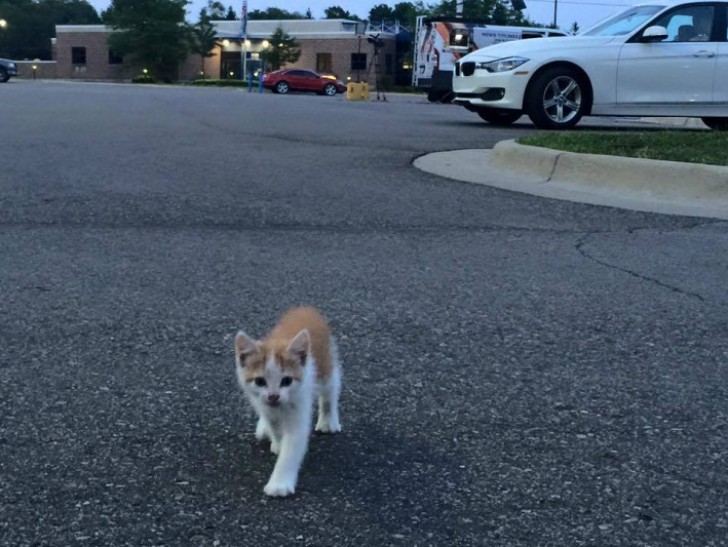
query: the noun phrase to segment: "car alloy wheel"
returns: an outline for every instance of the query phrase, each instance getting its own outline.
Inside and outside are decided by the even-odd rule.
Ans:
[[[325,85],[323,90],[325,95],[329,96],[333,96],[337,94],[337,90],[335,84],[330,83]]]
[[[563,129],[573,127],[582,117],[586,107],[585,87],[580,76],[573,70],[566,67],[556,67],[545,71],[537,76],[528,88],[526,99],[526,111],[533,122],[538,128],[547,129]]]
[[[280,94],[284,94],[288,93],[289,89],[289,85],[285,81],[281,81],[276,84],[275,88],[276,92]]]
[[[0,82],[5,83],[11,78],[5,68],[1,67],[0,68]]]

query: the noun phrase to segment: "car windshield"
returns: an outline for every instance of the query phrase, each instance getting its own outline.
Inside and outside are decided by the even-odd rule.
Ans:
[[[609,18],[586,30],[579,35],[586,36],[617,36],[629,34],[635,30],[656,13],[662,10],[666,6],[658,5],[634,7]]]

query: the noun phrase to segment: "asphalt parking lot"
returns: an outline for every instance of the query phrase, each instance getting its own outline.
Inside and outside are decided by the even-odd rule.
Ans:
[[[496,142],[534,131],[525,121],[506,129],[492,129],[462,109],[406,98],[366,103],[309,95],[249,94],[238,90],[17,81],[1,87],[0,254],[0,544],[11,546],[112,545],[410,546],[727,545],[728,469],[728,290],[728,224],[724,221],[652,214],[552,200],[451,180],[414,169],[412,160],[431,151],[492,147]],[[321,307],[338,338],[343,364],[342,435],[313,437],[294,497],[270,500],[262,492],[274,459],[253,437],[254,421],[234,380],[232,340],[238,328],[261,337],[285,308],[304,303]],[[644,128],[632,120],[619,127]]]

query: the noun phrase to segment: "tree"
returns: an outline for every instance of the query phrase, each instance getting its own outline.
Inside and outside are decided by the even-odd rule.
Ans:
[[[578,22],[574,21],[571,26],[570,29],[571,34],[572,34],[576,35],[579,31],[580,29],[580,25],[579,27]]]
[[[277,70],[288,63],[294,63],[299,59],[301,52],[299,45],[293,38],[283,31],[279,26],[269,40],[270,45],[260,54],[269,71]]]
[[[369,16],[369,21],[374,22],[385,20],[389,20],[393,19],[393,10],[388,5],[384,4],[378,4],[370,9]]]
[[[484,20],[491,24],[504,25],[517,25],[536,26],[524,17],[520,11],[513,10],[509,0],[472,0],[463,4],[463,19],[469,19]],[[456,13],[456,0],[441,0],[440,3],[430,8],[428,15],[432,17],[455,17]]]
[[[276,20],[299,19],[303,19],[307,17],[298,12],[290,12],[286,10],[274,7],[270,7],[264,10],[254,10],[248,14],[248,20]]]
[[[225,16],[225,20],[234,20],[238,19],[237,15],[235,11],[232,7],[233,6],[229,6]]]
[[[421,1],[416,4],[409,2],[401,2],[394,5],[392,14],[392,18],[402,24],[407,26],[411,29],[415,28],[416,19],[418,15],[423,15],[427,12]]]
[[[55,26],[61,24],[95,24],[100,23],[99,15],[93,7],[85,0],[0,0],[0,18],[7,20],[7,26],[0,31],[0,56],[15,59],[51,59],[51,40],[55,35]]]
[[[352,14],[345,10],[341,7],[337,5],[338,6],[332,6],[324,10],[325,18],[328,19],[338,19],[361,20],[358,16]]]
[[[191,52],[201,55],[201,74],[204,79],[205,73],[205,58],[211,57],[215,54],[211,52],[215,47],[217,42],[216,31],[215,27],[212,23],[212,18],[208,13],[206,8],[202,8],[199,15],[199,19],[193,28],[193,41],[191,45]]]
[[[115,31],[109,36],[109,49],[151,70],[152,77],[170,81],[176,78],[179,65],[189,55],[194,41],[192,28],[185,21],[185,10],[188,0],[112,0],[111,6],[104,13],[104,19]]]
[[[216,0],[209,0],[205,9],[211,20],[224,20],[226,12],[225,7],[220,1]]]

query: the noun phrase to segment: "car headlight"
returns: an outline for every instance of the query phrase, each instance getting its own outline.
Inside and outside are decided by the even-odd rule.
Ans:
[[[513,56],[515,57],[507,57],[493,61],[477,63],[477,68],[486,70],[489,72],[504,72],[512,70],[529,61],[528,58]]]

